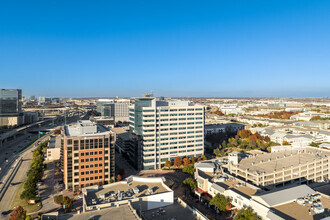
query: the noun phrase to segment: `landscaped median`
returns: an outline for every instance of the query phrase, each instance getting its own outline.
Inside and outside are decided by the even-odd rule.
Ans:
[[[40,199],[37,194],[37,184],[41,179],[43,174],[44,162],[43,164],[44,158],[44,154],[47,148],[48,141],[45,141],[38,146],[33,152],[33,158],[30,167],[29,171],[27,173],[27,178],[16,193],[15,197],[11,205],[11,209],[20,206],[24,208],[28,213],[32,213],[38,211],[41,207]]]

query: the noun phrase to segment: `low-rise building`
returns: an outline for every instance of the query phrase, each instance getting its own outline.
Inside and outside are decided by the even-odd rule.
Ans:
[[[53,161],[60,160],[61,152],[61,137],[59,136],[51,136],[49,142],[48,142],[46,158],[47,161]]]
[[[133,208],[140,211],[144,211],[171,205],[174,203],[174,192],[164,183],[165,179],[161,177],[145,177],[131,176],[126,179],[127,180],[101,186],[94,185],[89,187],[83,188],[83,211],[88,211],[104,209],[104,208],[117,207],[127,204],[131,204]]]

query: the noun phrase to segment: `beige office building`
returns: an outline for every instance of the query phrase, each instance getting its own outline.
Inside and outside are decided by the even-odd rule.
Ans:
[[[104,126],[95,124],[90,121],[86,120],[84,121],[79,121],[76,125],[65,126],[62,131],[61,148],[62,167],[64,174],[64,179],[65,189],[70,189],[75,191],[87,186],[96,184],[101,185],[108,183],[110,179],[115,177],[115,134],[111,131],[107,130]]]

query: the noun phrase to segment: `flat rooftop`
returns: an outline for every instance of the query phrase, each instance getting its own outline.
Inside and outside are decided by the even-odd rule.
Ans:
[[[93,206],[93,200],[97,202],[97,204],[102,204],[135,198],[144,197],[149,195],[153,195],[161,193],[170,191],[160,178],[138,178],[138,181],[133,179],[132,181],[123,181],[103,186],[98,190],[87,188],[87,193],[86,200],[87,206]],[[151,182],[143,181],[143,179],[157,179],[160,181]],[[119,199],[118,192],[122,193],[122,197],[123,198]],[[138,189],[138,192],[134,192],[133,193],[134,189]],[[152,190],[152,192],[149,191]]]
[[[127,126],[125,127],[119,127],[111,128],[111,130],[124,140],[129,140],[129,127]]]
[[[312,162],[315,160],[318,160],[325,157],[330,157],[330,151],[325,150],[321,150],[317,148],[304,148],[300,150],[293,150],[277,152],[269,153],[259,154],[255,156],[243,159],[239,162],[238,167],[244,169],[249,169],[249,172],[260,172],[260,173],[264,172],[267,174],[273,173],[275,169],[278,171],[283,169],[287,169],[291,167],[291,166],[295,167],[300,164],[304,164]]]
[[[83,121],[78,121],[76,124],[67,126],[64,127],[65,135],[68,136],[93,136],[104,135],[109,133],[109,130],[103,126],[98,124],[94,124],[94,123],[88,120],[81,120]]]
[[[197,220],[197,218],[193,213],[193,212],[186,207],[185,209],[182,205],[178,204],[180,203],[175,202],[173,205],[167,206],[160,209],[154,209],[146,211],[145,211],[142,213],[146,220],[160,220],[176,218],[178,220],[182,219]]]
[[[237,180],[233,179],[229,179],[225,181],[221,182],[215,182],[215,178],[216,179],[223,176],[221,175],[215,175],[212,173],[208,172],[204,172],[199,170],[198,173],[199,176],[209,179],[212,183],[219,183],[220,186],[222,186],[228,190],[229,189],[233,189],[247,196],[248,197],[253,195],[258,191],[241,183]]]
[[[48,144],[48,149],[53,149],[62,147],[61,146],[61,138],[58,134],[57,136],[51,136],[51,137]]]
[[[69,214],[71,215],[62,215],[58,216],[58,220],[64,220],[68,219],[73,220],[88,220],[92,217],[94,217],[99,220],[107,220],[111,219],[122,220],[136,220],[136,218],[127,204],[118,207],[116,207],[104,209],[97,211],[93,211],[75,215]]]
[[[306,206],[298,204],[296,201],[289,203],[273,207],[273,209],[277,215],[285,217],[283,218],[288,219],[290,219],[286,216],[292,217],[290,218],[294,219],[315,220],[324,218],[324,213],[316,214],[313,209],[312,210],[311,204],[305,203],[305,205]],[[330,209],[330,199],[326,198],[322,196],[320,200],[324,209]],[[308,214],[310,210],[311,214]]]

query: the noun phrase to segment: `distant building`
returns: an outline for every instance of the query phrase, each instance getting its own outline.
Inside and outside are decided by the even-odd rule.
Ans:
[[[100,99],[96,102],[97,108],[97,112],[99,112],[103,118],[114,118],[112,119],[116,122],[122,121],[120,122],[127,122],[129,119],[129,101],[127,100],[118,100],[104,99]]]
[[[42,97],[38,97],[38,105],[44,105],[52,103],[51,102],[51,98]]]
[[[141,169],[145,170],[161,168],[162,164],[167,160],[173,160],[178,156],[182,158],[187,157],[192,157],[201,156],[204,151],[204,106],[191,104],[187,101],[181,101],[177,100],[171,101],[156,101],[156,98],[151,97],[135,98],[135,105],[130,108],[130,133],[132,142],[132,148],[136,150],[133,154],[137,165],[137,169]]]
[[[22,119],[21,115],[22,109],[22,90],[20,89],[0,89],[0,127],[3,126],[16,126],[22,124]]]
[[[227,123],[225,124],[211,124],[205,125],[205,135],[215,134],[218,133],[222,133],[231,132],[235,133],[240,130],[245,129],[246,124],[234,123]]]
[[[94,124],[90,121],[84,120],[86,121],[80,121],[75,125],[65,126],[62,132],[61,148],[62,168],[64,172],[64,179],[65,189],[70,189],[76,191],[84,187],[91,185],[98,184],[102,185],[108,183],[111,178],[115,178],[115,134],[111,131],[107,130],[104,126]]]

